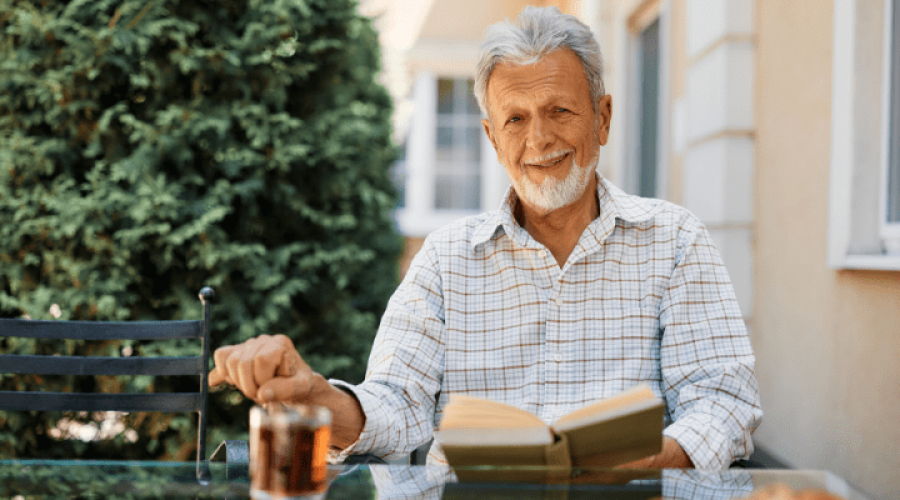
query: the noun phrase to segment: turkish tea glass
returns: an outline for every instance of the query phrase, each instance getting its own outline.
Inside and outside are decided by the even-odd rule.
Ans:
[[[320,500],[324,498],[327,490],[327,460],[330,443],[331,412],[326,408],[310,405],[276,405],[254,406],[250,412],[250,455],[251,497],[258,500],[295,499]]]

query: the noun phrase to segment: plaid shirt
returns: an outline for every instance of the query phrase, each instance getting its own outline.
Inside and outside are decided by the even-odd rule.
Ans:
[[[598,192],[600,215],[587,228],[561,270],[551,253],[516,223],[512,212],[517,199],[512,188],[500,210],[462,219],[430,234],[388,305],[370,355],[366,380],[358,386],[332,381],[356,395],[367,417],[360,440],[344,452],[369,452],[391,459],[401,458],[432,438],[450,394],[459,393],[495,400],[527,410],[548,423],[591,402],[614,395],[638,383],[647,382],[666,403],[664,435],[676,439],[699,469],[726,469],[734,459],[749,457],[753,449],[751,434],[762,419],[752,350],[728,275],[704,226],[685,209],[664,201],[630,196],[600,177]],[[429,461],[445,461],[438,443],[429,453]]]

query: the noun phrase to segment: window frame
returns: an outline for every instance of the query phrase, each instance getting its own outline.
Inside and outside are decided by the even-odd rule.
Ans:
[[[435,156],[435,173],[434,177],[435,189],[434,209],[439,211],[450,210],[476,211],[484,205],[481,186],[484,180],[482,136],[481,112],[471,113],[468,92],[472,79],[463,77],[438,77],[437,82],[439,95],[442,82],[451,82],[452,92],[450,99],[451,112],[440,112],[440,94],[438,98],[438,107],[435,120],[437,134],[435,148],[436,154],[442,150],[440,129],[444,129],[450,132],[450,142],[453,146],[448,148],[451,158],[440,158],[440,154]],[[440,179],[458,181],[472,178],[477,177],[478,192],[468,199],[464,196],[454,201],[474,202],[476,207],[460,206],[437,207],[441,200]],[[475,131],[477,139],[470,143],[466,133]],[[466,159],[466,155],[474,151],[477,159]],[[472,105],[477,109],[474,96],[471,96]],[[460,110],[461,101],[466,101]]]
[[[882,103],[884,112],[882,116],[882,135],[883,139],[882,150],[881,172],[880,177],[882,184],[879,209],[881,215],[880,228],[880,236],[887,255],[900,255],[900,221],[892,222],[888,220],[888,204],[890,200],[890,180],[892,139],[892,128],[895,134],[900,134],[900,117],[893,123],[895,107],[900,107],[900,75],[894,75],[900,68],[894,68],[895,51],[900,52],[900,35],[894,32],[894,27],[900,27],[900,23],[895,23],[895,7],[900,1],[896,0],[884,0],[883,56]],[[894,175],[900,175],[900,158],[895,158],[893,168],[897,169]]]
[[[880,122],[881,145],[876,166],[857,161],[856,128],[856,112],[862,92],[856,92],[857,0],[834,0],[834,23],[832,81],[832,104],[829,203],[828,264],[832,270],[900,270],[900,254],[884,253],[884,237],[894,230],[886,225],[887,166],[890,131],[885,102],[889,102],[890,91],[885,82],[890,76],[890,64],[882,64],[880,103],[883,115]],[[865,194],[874,194],[878,220],[869,219],[874,215],[858,208]],[[883,57],[889,57],[890,15],[885,15],[882,42]],[[872,177],[878,193],[860,192],[860,186]],[[885,13],[891,13],[892,0],[884,0],[883,7]],[[881,242],[881,251],[874,250],[875,242]],[[858,240],[862,231],[865,240],[861,245]],[[868,227],[873,228],[871,233],[866,232]],[[869,250],[859,248],[869,246]]]
[[[614,128],[628,132],[615,135],[614,144],[616,161],[613,170],[613,181],[628,193],[637,194],[640,187],[641,165],[637,151],[640,147],[641,109],[640,98],[642,91],[639,73],[641,62],[641,35],[654,21],[658,23],[657,113],[655,186],[653,197],[664,199],[669,198],[670,110],[672,106],[670,92],[671,51],[670,42],[671,19],[669,2],[665,0],[652,0],[648,2],[634,2],[622,10],[616,24],[618,52],[616,60],[625,61],[622,69],[615,75],[614,102],[626,102],[626,109],[621,115],[614,113],[613,120]]]
[[[413,110],[406,139],[406,169],[404,206],[395,209],[395,219],[399,230],[404,236],[417,238],[426,236],[433,231],[458,219],[498,208],[503,194],[509,185],[508,178],[487,136],[482,132],[480,142],[480,163],[481,183],[479,209],[435,209],[437,137],[438,114],[437,109],[439,79],[473,79],[474,75],[462,74],[444,74],[422,69],[416,76],[412,91]]]

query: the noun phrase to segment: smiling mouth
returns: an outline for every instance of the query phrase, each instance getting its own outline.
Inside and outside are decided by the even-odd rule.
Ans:
[[[525,163],[526,166],[541,168],[549,168],[555,166],[567,158],[572,152],[566,151],[567,152],[557,153],[552,155],[548,158],[539,158],[536,162]]]

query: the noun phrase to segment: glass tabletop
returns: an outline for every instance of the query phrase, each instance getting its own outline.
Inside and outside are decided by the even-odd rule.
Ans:
[[[752,469],[732,469],[719,473],[706,473],[694,470],[645,471],[638,474],[604,469],[577,469],[561,471],[548,468],[502,468],[480,467],[454,471],[442,466],[365,465],[361,466],[332,466],[328,472],[331,480],[326,499],[476,499],[480,500],[577,499],[585,498],[670,499],[720,499],[757,498],[765,488],[782,487],[797,491],[814,489],[825,491],[849,500],[866,500],[865,496],[836,476],[824,471]],[[205,485],[197,480],[196,464],[176,462],[5,460],[0,462],[0,498],[15,500],[103,498],[108,499],[250,499],[247,466],[230,466],[217,462],[207,464],[210,481]]]

